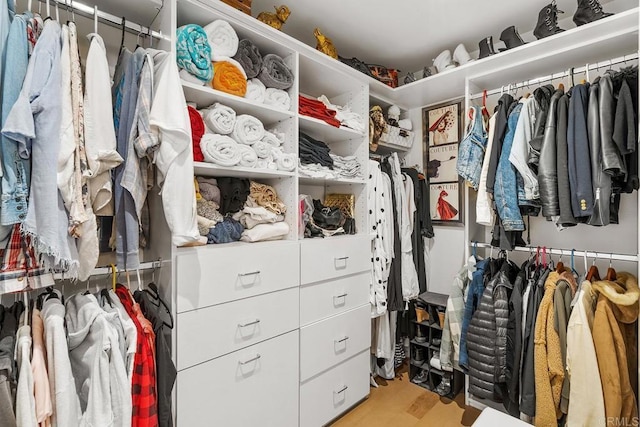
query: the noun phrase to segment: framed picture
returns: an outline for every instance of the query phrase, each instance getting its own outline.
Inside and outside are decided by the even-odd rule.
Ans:
[[[461,100],[424,108],[423,111],[423,134],[427,140],[427,146],[431,147],[455,143],[459,143],[462,137],[462,122],[461,118],[462,104]]]
[[[461,190],[461,186],[459,182],[452,182],[448,183],[430,183],[430,210],[432,222],[436,225],[444,225],[463,226],[463,194]]]
[[[429,147],[428,153],[427,172],[431,183],[435,183],[454,182],[458,180],[458,176],[456,168],[456,164],[458,155],[458,148],[459,144],[447,144],[445,145],[435,146]]]

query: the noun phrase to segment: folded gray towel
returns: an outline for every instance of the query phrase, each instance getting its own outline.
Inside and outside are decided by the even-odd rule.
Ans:
[[[233,58],[240,63],[247,75],[248,79],[254,78],[258,76],[261,70],[263,62],[263,59],[258,47],[253,44],[253,42],[247,39],[242,39],[239,43],[238,52]]]
[[[261,71],[258,77],[267,88],[272,88],[284,90],[288,89],[293,85],[294,77],[292,72],[288,67],[280,56],[273,54],[268,54],[263,57],[263,62]]]

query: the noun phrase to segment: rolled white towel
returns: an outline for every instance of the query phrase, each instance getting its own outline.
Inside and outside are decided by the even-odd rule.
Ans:
[[[263,137],[263,140],[258,141],[254,143],[251,147],[256,153],[258,157],[258,158],[265,159],[269,158],[271,155],[272,150],[272,146],[266,142],[265,142]]]
[[[266,87],[258,78],[254,78],[247,81],[247,90],[245,96],[245,98],[249,99],[257,103],[264,103],[265,99]]]
[[[267,159],[258,158],[258,160],[256,164],[256,169],[267,169],[269,164],[269,160]]]
[[[211,131],[218,134],[227,135],[233,132],[236,120],[236,112],[231,108],[220,103],[216,103],[203,112],[203,118],[206,125]]]
[[[265,93],[265,97],[264,104],[269,105],[282,110],[288,111],[291,107],[291,99],[288,92],[278,89],[272,88],[268,88]]]
[[[271,224],[259,224],[250,229],[247,229],[243,232],[240,240],[246,242],[254,242],[272,240],[279,240],[285,237],[289,233],[290,227],[286,222],[278,222]]]
[[[239,143],[247,145],[251,145],[263,138],[265,134],[265,130],[261,121],[253,116],[244,114],[237,116],[233,132],[232,131],[231,137]]]
[[[282,141],[274,134],[268,131],[266,131],[262,139],[262,142],[266,143],[272,147],[279,147],[282,145]]]
[[[278,170],[289,172],[295,170],[297,163],[297,155],[289,153],[284,153],[281,148],[273,148],[272,151],[275,162]]]
[[[222,62],[222,61],[231,63],[232,64],[242,73],[246,81],[248,78],[244,69],[240,63],[231,57],[219,55],[213,55],[212,57],[212,61],[215,62]]]
[[[237,34],[230,24],[226,21],[220,19],[212,22],[204,27],[212,52],[212,56],[225,56],[232,57],[236,55],[238,49],[239,41]]]
[[[190,73],[184,69],[179,70],[179,75],[182,80],[201,86],[206,85],[206,82],[205,82],[194,76]]]
[[[277,128],[272,128],[267,131],[271,133],[280,141],[280,145],[284,144],[286,136],[287,135],[283,132],[282,132]]]
[[[241,159],[240,144],[236,143],[233,139],[225,135],[209,134],[205,134],[202,138],[200,145],[202,151],[206,162],[217,164],[221,166],[231,167],[237,165]]]
[[[240,159],[239,166],[247,168],[255,168],[258,160],[258,156],[251,146],[244,145],[240,144],[239,147],[240,155]]]
[[[402,119],[398,121],[398,126],[403,129],[411,131],[412,129],[412,121],[409,119]]]

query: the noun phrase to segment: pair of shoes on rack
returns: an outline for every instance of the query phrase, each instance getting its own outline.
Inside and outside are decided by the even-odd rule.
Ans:
[[[447,49],[442,52],[433,60],[434,66],[428,69],[425,67],[423,74],[429,73],[429,75],[435,74],[432,69],[433,67],[437,73],[441,73],[446,70],[454,68],[465,64],[473,60],[470,56],[464,45],[462,43],[457,46],[452,55],[451,51]]]
[[[451,382],[450,378],[446,377],[443,377],[442,381],[438,385],[435,390],[436,393],[441,396],[445,396],[451,393]]]
[[[565,13],[557,9],[556,1],[554,0],[539,12],[537,24],[534,30],[534,34],[538,40],[565,31],[558,26],[557,17],[558,13]],[[613,15],[613,13],[604,12],[599,0],[577,0],[578,4],[577,9],[573,16],[574,23],[578,26],[584,25]]]
[[[520,36],[515,26],[511,26],[502,31],[499,39],[504,42],[506,48],[499,48],[498,52],[495,51],[493,40],[493,35],[485,38],[479,42],[479,60],[489,56],[494,55],[505,50],[508,50],[525,44],[524,40]]]
[[[428,374],[426,370],[420,370],[420,371],[417,375],[413,377],[412,382],[416,383],[414,384],[418,384],[425,383],[428,379]]]

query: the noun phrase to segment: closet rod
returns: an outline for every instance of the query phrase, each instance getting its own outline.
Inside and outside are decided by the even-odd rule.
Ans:
[[[528,80],[513,84],[508,84],[500,88],[496,88],[491,90],[487,90],[486,94],[491,95],[500,94],[508,91],[516,90],[535,85],[540,83],[570,76],[571,70],[557,73]],[[608,66],[611,66],[629,61],[637,60],[639,57],[638,53],[631,53],[631,54],[609,60],[603,61],[597,63],[589,64],[581,67],[573,68],[573,75]],[[482,97],[483,93],[470,95],[470,99],[477,99]]]
[[[580,251],[574,250],[573,252],[574,256],[582,256],[606,260],[610,259],[614,260],[623,261],[638,262],[638,255],[621,254],[590,251]],[[545,251],[549,254],[561,255],[564,256],[571,255],[572,251],[571,249],[556,249],[547,247]],[[538,247],[528,246],[518,246],[513,249],[519,252],[535,252]],[[469,247],[486,248],[492,248],[491,244],[476,242],[469,242]]]
[[[152,270],[158,269],[162,267],[163,260],[158,260],[154,261],[141,263],[138,269],[133,269],[129,270],[129,272]],[[112,270],[110,266],[108,267],[97,267],[92,271],[91,276],[95,276],[106,275],[110,274]],[[64,280],[65,278],[63,273],[54,273],[54,280]],[[117,270],[118,273],[124,272],[124,270]]]
[[[68,7],[81,16],[88,18],[94,18],[94,8],[83,3],[73,0],[74,1],[68,0],[66,4],[63,0],[49,0],[52,6],[58,5],[58,7],[63,9],[63,12]],[[131,34],[142,35],[150,35],[157,39],[170,41],[172,40],[161,32],[153,31],[149,32],[149,28],[136,23],[125,18],[125,30]],[[121,29],[123,18],[98,10],[98,17],[101,22],[112,27]],[[37,0],[45,4],[47,0]],[[131,0],[135,2],[139,0]]]

